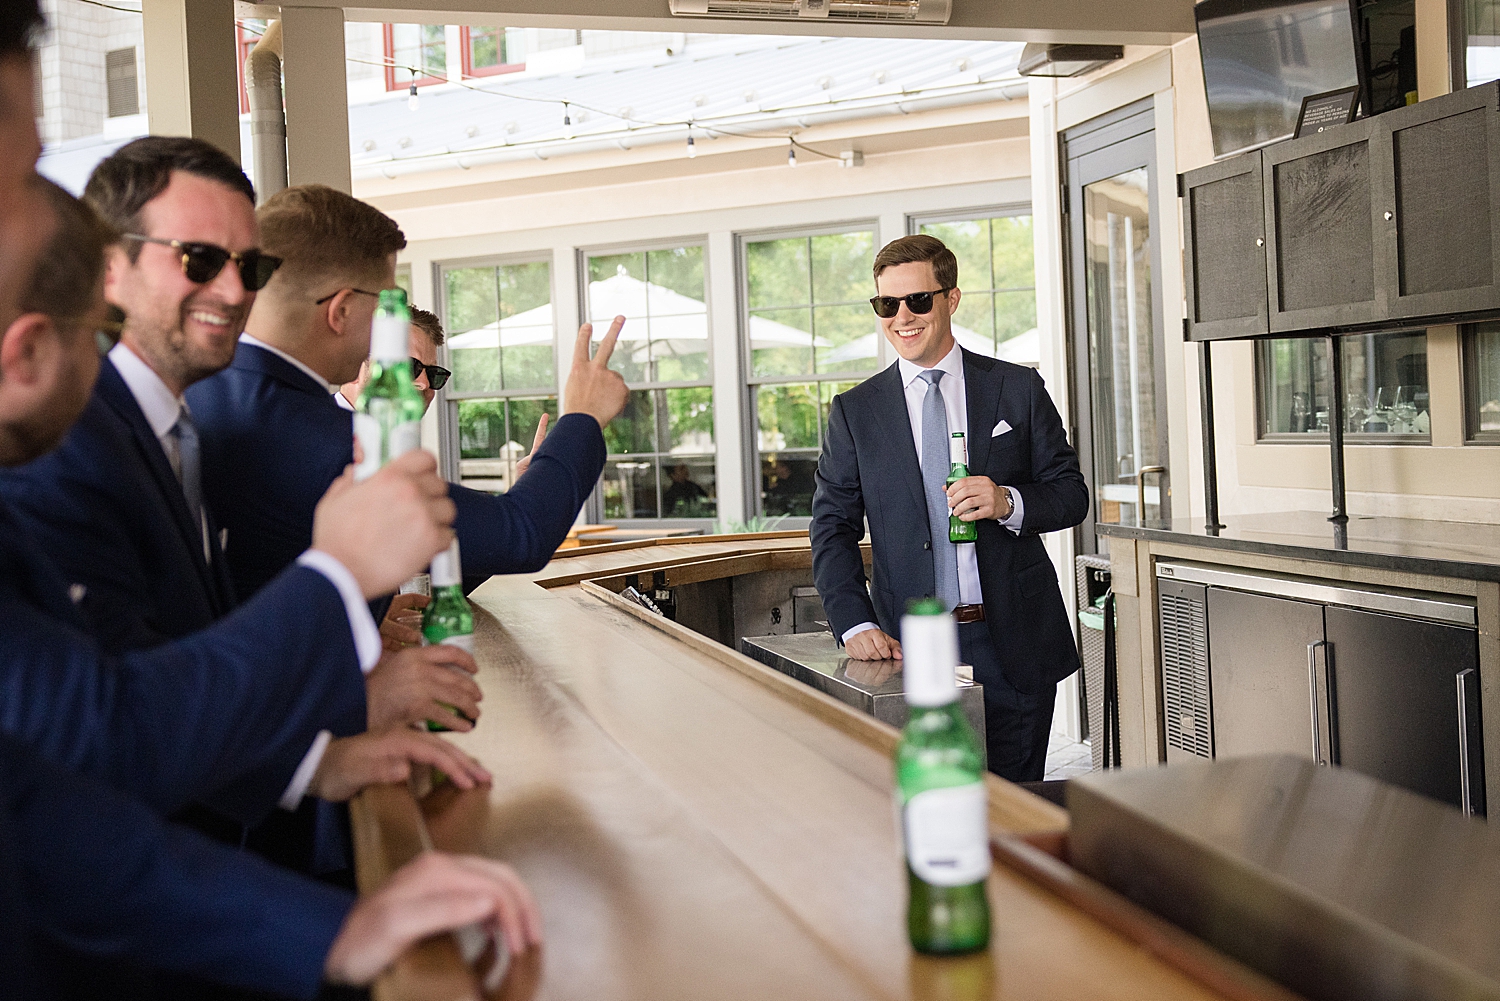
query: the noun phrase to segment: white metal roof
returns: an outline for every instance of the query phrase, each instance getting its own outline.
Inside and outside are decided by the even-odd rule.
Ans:
[[[576,151],[662,142],[684,142],[690,130],[699,145],[719,135],[783,138],[821,121],[900,114],[927,107],[1010,99],[1025,96],[1027,86],[1015,70],[1021,47],[1019,43],[905,39],[726,36],[695,44],[679,55],[668,56],[664,50],[593,59],[576,69],[550,73],[513,73],[421,89],[417,111],[408,110],[406,91],[349,107],[351,154],[356,178],[462,167],[518,157],[550,157]]]

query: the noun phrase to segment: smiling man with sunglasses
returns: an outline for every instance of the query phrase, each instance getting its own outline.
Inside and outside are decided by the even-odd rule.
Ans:
[[[910,599],[934,595],[949,605],[958,621],[962,656],[984,688],[988,769],[1015,782],[1042,779],[1057,683],[1080,666],[1055,572],[1038,535],[1078,525],[1088,512],[1088,490],[1058,414],[1036,371],[964,350],[955,340],[951,319],[961,300],[956,256],[933,236],[913,235],[889,243],[875,258],[873,309],[899,360],[887,369],[833,399],[813,502],[811,531],[815,579],[829,622],[851,657],[867,661],[901,657],[898,622]],[[969,476],[948,486],[950,434],[966,433]],[[949,541],[949,514],[979,525],[977,543],[956,545]],[[874,569],[868,588],[859,546],[868,517]]]

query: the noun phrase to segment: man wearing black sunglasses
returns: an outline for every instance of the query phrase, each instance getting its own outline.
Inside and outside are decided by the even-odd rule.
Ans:
[[[1036,371],[962,349],[954,338],[952,316],[960,301],[957,259],[940,241],[925,234],[894,240],[877,255],[873,269],[878,294],[870,301],[898,362],[832,401],[811,513],[815,581],[834,632],[855,659],[900,658],[899,619],[909,599],[935,595],[954,610],[963,656],[984,688],[988,768],[1013,782],[1042,779],[1057,683],[1080,666],[1056,575],[1038,534],[1077,526],[1088,511],[1088,492],[1060,418]],[[946,487],[951,433],[966,433],[968,476]],[[978,542],[956,545],[949,541],[949,515],[978,524]],[[868,590],[859,545],[868,517],[874,569]]]

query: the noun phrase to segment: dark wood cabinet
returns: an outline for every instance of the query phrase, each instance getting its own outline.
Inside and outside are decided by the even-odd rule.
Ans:
[[[1500,83],[1490,83],[1243,155],[1180,176],[1185,228],[1184,273],[1189,340],[1333,332],[1500,316]],[[1254,178],[1259,178],[1259,195],[1249,192]]]

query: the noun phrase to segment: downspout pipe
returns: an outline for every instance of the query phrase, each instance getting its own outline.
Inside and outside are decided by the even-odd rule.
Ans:
[[[288,186],[286,124],[282,80],[282,28],[280,19],[270,22],[264,34],[247,57],[245,70],[250,113],[250,121],[255,185],[260,203]]]

